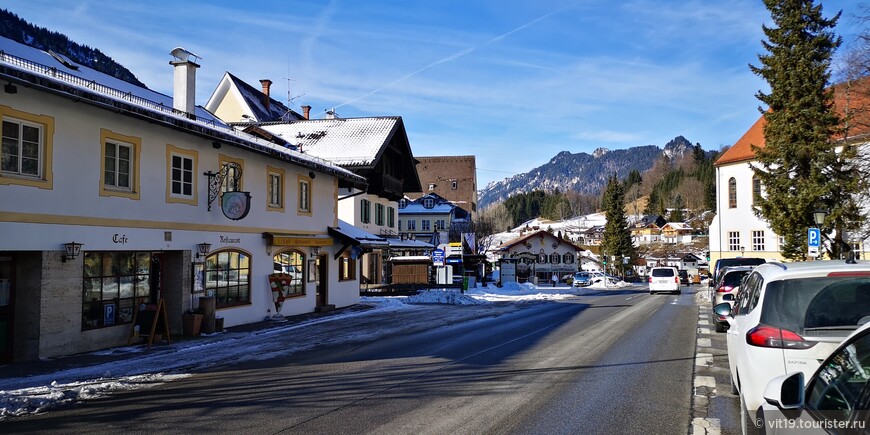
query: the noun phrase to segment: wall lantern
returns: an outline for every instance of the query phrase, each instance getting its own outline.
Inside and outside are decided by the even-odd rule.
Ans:
[[[81,250],[82,243],[71,242],[63,244],[65,249],[65,253],[62,257],[62,262],[66,262],[68,260],[72,260],[76,258],[80,254]]]
[[[311,246],[310,254],[311,256],[315,256],[319,255],[320,249],[320,247],[316,246],[312,247]]]
[[[813,218],[816,225],[820,227],[823,225],[827,214],[827,211],[822,209],[818,209],[813,212]]]
[[[196,259],[200,261],[202,261],[199,259],[206,257],[210,251],[211,247],[211,244],[207,243],[201,243],[197,245],[197,252]]]

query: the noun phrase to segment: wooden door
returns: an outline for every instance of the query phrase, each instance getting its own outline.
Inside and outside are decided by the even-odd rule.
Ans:
[[[327,287],[328,277],[328,272],[327,267],[328,261],[326,256],[322,255],[316,258],[316,273],[315,277],[316,285],[316,302],[317,306],[323,306],[328,304],[328,291]]]

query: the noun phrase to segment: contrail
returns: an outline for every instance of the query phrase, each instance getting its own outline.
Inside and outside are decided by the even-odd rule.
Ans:
[[[405,80],[423,72],[435,66],[461,58],[481,48],[501,40],[538,22],[548,17],[566,10],[574,6],[567,6],[550,12],[517,27],[507,32],[497,36],[475,47],[466,48],[446,57],[431,63],[399,78],[385,85],[371,91],[366,94],[335,106],[337,108],[357,102],[385,89],[393,86]]]

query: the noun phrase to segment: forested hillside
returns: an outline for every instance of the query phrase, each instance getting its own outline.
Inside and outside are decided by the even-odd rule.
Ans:
[[[68,57],[77,63],[110,75],[138,86],[145,87],[130,71],[99,50],[84,46],[70,40],[66,35],[33,25],[20,18],[15,14],[5,9],[0,9],[0,36],[46,51],[50,50]]]

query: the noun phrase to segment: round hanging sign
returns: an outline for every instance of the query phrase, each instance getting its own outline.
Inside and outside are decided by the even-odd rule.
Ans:
[[[249,192],[233,191],[235,192],[224,192],[221,196],[221,208],[224,215],[231,220],[240,220],[247,216],[250,209],[250,201],[251,197]]]

